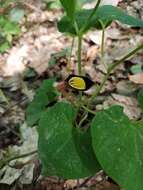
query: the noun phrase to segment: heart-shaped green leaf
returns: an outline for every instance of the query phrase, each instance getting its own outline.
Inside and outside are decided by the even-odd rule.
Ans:
[[[42,114],[43,114],[46,109],[46,106],[52,102],[55,101],[58,94],[57,90],[54,88],[53,83],[54,85],[54,81],[53,79],[49,79],[44,81],[40,87],[36,92],[36,94],[33,100],[29,105],[26,111],[26,120],[29,126],[31,126],[35,124],[40,118]]]
[[[77,3],[77,0],[60,0],[61,3],[65,10],[67,15],[72,22],[74,20]]]
[[[143,186],[143,128],[143,122],[138,123],[134,123],[129,120],[127,116],[123,112],[122,107],[118,106],[114,106],[106,110],[98,113],[93,120],[92,125],[91,131],[92,135],[92,142],[94,150],[98,160],[105,171],[111,177],[116,181],[119,185],[127,190],[142,190]]]
[[[111,5],[103,5],[105,6],[102,6],[97,10],[97,14],[96,15],[98,20],[103,20],[103,21],[105,20],[110,21],[117,20],[122,23],[125,24],[132,26],[139,27],[143,28],[143,21],[139,19],[127,14],[121,9]],[[92,24],[94,24],[94,20],[96,18],[94,18],[92,22],[93,22]]]
[[[74,122],[77,112],[75,108],[69,103],[60,102],[52,107],[48,108],[47,112],[45,112],[40,120],[38,129],[39,137],[39,141],[38,146],[39,156],[42,163],[42,171],[43,175],[50,176],[58,176],[63,178],[74,179],[90,176],[94,174],[101,169],[97,161],[92,149],[91,142],[90,131],[82,132],[78,130],[73,126]]]
[[[116,20],[124,24],[126,24],[131,26],[143,28],[143,21],[137,18],[132,17],[134,16],[127,15],[124,11],[119,8],[109,5],[105,5],[100,7],[99,7],[95,14],[88,25],[88,26],[84,32],[88,31],[90,28],[94,27],[98,29],[102,29],[100,22],[102,22],[105,26],[106,27],[114,20]],[[89,16],[93,10],[94,9],[82,9],[84,10],[77,11],[76,14],[75,19],[79,29],[82,29],[84,26],[88,21]],[[71,34],[74,35],[76,34],[74,27],[70,20],[66,17],[64,17],[59,21],[58,26],[58,28],[60,32],[66,32]]]

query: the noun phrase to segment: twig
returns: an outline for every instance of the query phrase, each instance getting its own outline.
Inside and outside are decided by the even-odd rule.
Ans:
[[[26,6],[32,10],[36,11],[37,12],[42,13],[42,10],[41,10],[30,4],[26,2],[20,1],[19,0],[20,3]]]
[[[80,184],[80,187],[84,187],[91,179],[93,177],[88,177],[90,178],[85,179],[83,183]]]
[[[22,103],[26,100],[28,100],[28,97],[25,97],[24,99],[14,103],[7,108],[6,109],[4,113],[2,113],[2,117],[3,116],[9,112],[10,110],[11,109],[16,106],[20,104],[21,103]]]
[[[0,164],[0,169],[1,169],[11,161],[22,158],[29,156],[33,154],[36,154],[37,152],[37,150],[34,151],[20,155],[15,156],[7,159],[2,162],[2,160]]]
[[[17,132],[11,127],[6,125],[3,126],[10,131],[16,136],[20,138],[21,138],[20,134]]]
[[[86,179],[80,184],[79,183],[79,188],[83,187],[90,181],[92,177],[90,177]],[[77,186],[76,186],[72,189],[77,189]],[[77,185],[78,185],[78,184],[77,183]]]

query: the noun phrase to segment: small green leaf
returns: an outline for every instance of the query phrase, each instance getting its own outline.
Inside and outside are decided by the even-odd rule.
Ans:
[[[143,69],[142,70],[143,65],[141,64],[137,64],[132,66],[131,67],[130,69],[133,74],[141,73]]]
[[[16,7],[16,8],[11,9],[10,13],[9,17],[10,15],[10,20],[14,22],[18,22],[17,23],[24,17],[24,10]]]
[[[88,31],[89,29],[94,27],[95,28],[100,29],[102,28],[100,22],[102,21],[106,28],[113,20],[116,20],[124,24],[130,25],[131,26],[143,28],[143,21],[137,18],[135,18],[132,16],[128,15],[123,11],[119,8],[109,5],[105,5],[100,7],[99,7],[95,14],[88,25],[88,27],[84,33]],[[82,9],[84,10],[77,11],[76,14],[75,19],[78,26],[79,30],[84,27],[85,23],[89,22],[88,21],[89,16],[91,13],[93,9]],[[74,35],[76,34],[73,23],[68,19],[69,18],[65,16],[59,21],[58,26],[58,28],[60,32],[65,32]]]
[[[139,91],[138,95],[138,99],[140,106],[142,109],[143,111],[143,88]]]
[[[77,0],[60,0],[61,3],[65,10],[67,15],[71,21],[73,21],[75,16],[76,7],[77,3]]]
[[[13,22],[7,18],[8,17],[2,16],[0,14],[0,24],[1,32],[6,35],[11,34],[12,35],[16,35],[20,33],[20,29],[19,25],[15,22]]]
[[[46,110],[46,106],[52,102],[55,101],[58,95],[58,93],[56,89],[54,88],[53,83],[54,85],[54,80],[50,79],[43,81],[43,83],[37,91],[35,96],[33,100],[29,105],[26,111],[26,120],[28,124],[28,125],[32,126],[33,125],[39,120],[41,116],[44,112]]]
[[[10,45],[7,41],[5,42],[4,43],[0,45],[0,52],[3,53],[8,49],[10,48]]]
[[[91,142],[90,131],[82,132],[76,129],[73,125],[77,112],[77,111],[72,105],[68,103],[61,102],[51,107],[45,112],[40,120],[38,129],[39,137],[39,141],[38,146],[39,156],[42,163],[42,171],[43,175],[48,176],[56,176],[69,179],[75,179],[90,176],[94,174],[101,169],[97,161],[92,149]]]
[[[93,140],[92,142],[95,153],[99,162],[107,174],[121,186],[127,190],[142,190],[143,186],[143,128],[143,122],[138,124],[131,122],[128,118],[123,112],[122,107],[118,106],[114,106],[106,110],[98,113],[93,120],[92,125],[91,131]]]
[[[20,34],[20,29],[17,23],[13,22],[9,22],[11,21],[8,22],[4,25],[3,30],[6,35],[11,34],[12,35],[16,35]]]
[[[0,29],[1,29],[0,33],[1,31],[0,36],[0,52],[5,52],[11,45],[13,37],[13,35],[17,35],[20,34],[20,29],[17,23],[11,21],[5,16],[1,16],[0,14]]]

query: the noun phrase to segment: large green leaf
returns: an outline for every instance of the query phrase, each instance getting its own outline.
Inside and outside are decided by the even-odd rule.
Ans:
[[[135,123],[131,122],[128,118],[123,112],[122,107],[118,106],[114,106],[106,110],[98,113],[93,120],[91,129],[92,137],[93,142],[92,142],[94,150],[98,160],[103,168],[111,178],[112,177],[119,185],[127,190],[142,190],[143,188],[143,130],[143,122]]]
[[[143,88],[139,91],[138,95],[138,99],[140,106],[142,109],[143,111]]]
[[[134,26],[143,28],[143,21],[139,19],[127,14],[122,10],[121,9],[111,5],[106,5],[102,6],[98,9],[97,14],[97,19],[100,20],[106,20],[110,21],[117,20],[124,24],[131,25],[129,26]],[[93,23],[91,24],[94,24],[95,17],[92,21]]]
[[[38,129],[39,137],[39,141],[38,146],[39,156],[42,163],[42,171],[43,175],[48,176],[57,176],[70,179],[73,178],[80,178],[89,176],[94,174],[101,169],[97,161],[92,149],[91,142],[90,131],[82,132],[76,129],[73,125],[77,112],[77,111],[72,105],[68,103],[61,102],[51,107],[50,107],[40,120]]]
[[[85,32],[91,28],[94,27],[98,29],[100,29],[100,22],[101,22],[106,26],[114,20],[116,20],[124,24],[131,25],[129,26],[134,26],[143,28],[143,21],[137,18],[132,17],[134,16],[127,15],[124,11],[119,8],[109,5],[105,5],[100,7],[99,7],[92,19],[88,25]],[[88,20],[90,13],[91,15],[92,9],[82,9],[84,10],[77,11],[76,14],[76,21],[79,29],[83,28],[83,27]],[[60,20],[58,24],[58,28],[60,32],[67,32],[71,34],[75,34],[75,32],[74,27],[69,19],[65,16]]]
[[[65,10],[67,15],[71,21],[73,21],[75,16],[76,7],[77,3],[77,0],[60,0],[61,3]]]
[[[46,110],[46,106],[52,102],[55,101],[58,94],[57,90],[54,88],[53,83],[54,85],[54,81],[53,79],[49,79],[44,81],[40,87],[37,91],[35,96],[33,100],[29,105],[26,111],[26,120],[28,124],[28,125],[32,126],[33,125],[39,120],[41,116],[44,112]]]

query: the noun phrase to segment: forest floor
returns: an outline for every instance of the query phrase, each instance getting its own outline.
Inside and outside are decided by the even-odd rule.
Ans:
[[[33,4],[32,1],[25,4],[25,10],[27,15],[27,19],[21,21],[21,26],[22,34],[14,40],[11,48],[4,53],[0,55],[0,160],[2,160],[8,155],[14,155],[16,151],[20,154],[26,152],[35,150],[37,147],[37,133],[35,128],[30,128],[26,125],[25,118],[25,110],[35,94],[35,90],[41,83],[45,79],[52,77],[56,75],[58,79],[57,83],[60,84],[67,76],[67,72],[66,68],[67,62],[67,52],[71,45],[71,38],[58,32],[56,25],[57,21],[62,15],[61,9],[57,8],[47,10],[36,0]],[[14,164],[14,167],[6,166],[0,170],[0,190],[60,190],[77,189],[84,190],[88,189],[103,190],[119,190],[120,188],[109,178],[102,171],[95,176],[88,179],[83,179],[79,180],[80,185],[77,188],[77,180],[64,180],[52,177],[46,178],[39,175],[39,164],[36,155],[20,159],[18,163]],[[142,114],[135,96],[138,91],[143,85],[143,53],[138,53],[137,55],[129,59],[116,70],[115,74],[111,76],[99,97],[99,103],[96,107],[97,111],[114,104],[122,105],[126,114],[131,119],[140,119]],[[105,64],[118,59],[127,52],[134,48],[143,38],[143,31],[137,28],[133,28],[122,25],[117,22],[113,22],[111,26],[107,28],[105,35]],[[84,36],[84,40],[82,52],[82,61],[85,74],[89,75],[91,79],[99,84],[105,74],[105,70],[104,66],[100,64],[100,55],[101,31],[93,30]],[[142,0],[129,0],[125,1],[118,1],[118,6],[126,10],[130,14],[143,19],[143,4]],[[76,61],[76,44],[74,45],[71,61],[72,70],[76,69],[75,65]],[[86,91],[87,95],[91,95],[93,90]],[[85,5],[90,6],[91,4]]]

